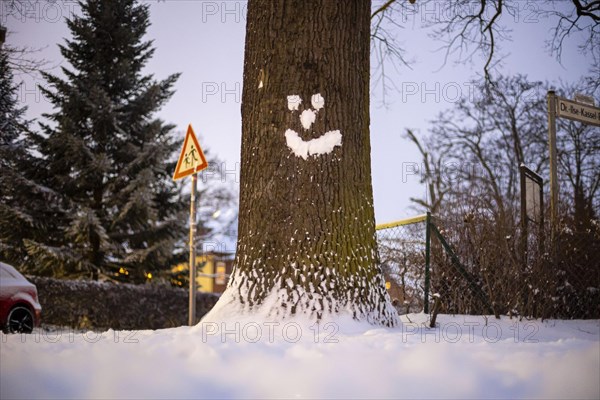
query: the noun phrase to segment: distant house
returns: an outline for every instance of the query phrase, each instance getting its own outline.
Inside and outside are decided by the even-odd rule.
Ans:
[[[220,294],[223,293],[227,285],[229,277],[232,271],[234,258],[232,253],[210,252],[196,257],[197,273],[196,280],[199,292]],[[187,263],[181,263],[172,268],[172,273],[173,277],[170,281],[175,285],[183,287],[188,287],[189,277],[189,267]]]

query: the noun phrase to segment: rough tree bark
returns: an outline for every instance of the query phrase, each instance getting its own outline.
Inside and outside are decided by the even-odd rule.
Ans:
[[[217,308],[230,307],[243,313],[261,310],[271,317],[281,319],[294,315],[305,315],[318,320],[328,315],[348,313],[356,319],[389,326],[397,325],[397,315],[390,303],[377,260],[370,162],[369,112],[370,0],[339,2],[324,0],[293,1],[250,0],[248,6],[242,103],[242,138],[239,234],[235,267],[228,289]]]

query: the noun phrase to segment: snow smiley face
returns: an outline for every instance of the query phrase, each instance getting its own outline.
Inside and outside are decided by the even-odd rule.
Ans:
[[[307,141],[303,140],[297,132],[291,129],[287,129],[285,133],[286,143],[288,147],[297,156],[306,160],[309,156],[316,156],[331,153],[335,147],[342,145],[342,136],[339,130],[328,131],[319,137]],[[304,130],[309,130],[314,122],[319,111],[324,107],[325,99],[318,93],[311,96],[311,102],[312,108],[306,109],[299,115],[300,121]],[[297,111],[302,101],[301,97],[296,95],[287,96],[288,108],[291,112]]]

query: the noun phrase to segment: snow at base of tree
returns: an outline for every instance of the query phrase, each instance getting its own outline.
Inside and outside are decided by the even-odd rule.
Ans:
[[[355,289],[350,289],[339,298],[337,292],[331,289],[342,285],[342,281],[333,270],[326,268],[321,271],[331,278],[328,284],[323,278],[317,287],[309,282],[309,292],[290,278],[286,278],[284,285],[280,276],[271,284],[267,284],[265,278],[258,275],[255,269],[250,277],[238,270],[233,271],[228,287],[212,310],[204,316],[203,321],[218,322],[242,318],[269,321],[280,321],[292,318],[311,324],[321,321],[345,319],[352,321],[366,322],[371,325],[392,326],[398,325],[397,312],[391,303],[384,286],[383,276],[379,274],[369,280],[359,277],[357,282],[353,276],[345,279]],[[307,271],[322,270],[313,265],[300,267],[292,264],[291,268],[297,271],[300,280],[306,282]],[[257,294],[266,285],[272,288],[262,301]],[[360,297],[359,287],[366,290],[360,301],[356,300]],[[285,274],[285,267],[281,272]]]
[[[438,326],[434,329],[426,328],[428,316],[424,314],[411,314],[402,318],[403,324],[396,328],[375,328],[367,324],[340,318],[312,325],[307,321],[268,322],[259,318],[242,320],[230,318],[219,323],[203,321],[196,326],[154,331],[108,331],[103,333],[70,331],[36,332],[31,335],[0,335],[0,398],[365,398],[600,398],[600,320],[533,320],[469,316],[438,316]]]

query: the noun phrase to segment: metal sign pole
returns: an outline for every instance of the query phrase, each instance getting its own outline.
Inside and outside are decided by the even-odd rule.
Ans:
[[[196,205],[197,183],[197,174],[193,173],[192,176],[191,201],[190,210],[190,229],[189,252],[189,269],[190,273],[189,280],[189,315],[188,324],[191,326],[195,325],[196,321],[196,293],[197,289],[196,276],[196,250],[195,246],[196,226]]]
[[[558,189],[557,166],[556,133],[556,96],[554,91],[548,91],[547,97],[548,105],[548,120],[549,144],[550,184],[550,206],[551,228],[551,235],[553,240],[557,228],[558,210]]]
[[[527,191],[525,166],[521,165],[519,168],[520,172],[520,179],[521,201],[521,252],[523,267],[527,266],[528,238],[528,226],[527,203]]]
[[[197,227],[196,208],[197,210],[197,173],[208,167],[208,163],[200,146],[190,123],[185,138],[173,177],[173,180],[181,179],[191,175],[192,179],[190,214],[189,256],[189,312],[188,325],[193,326],[196,322],[196,301],[197,287],[196,278],[197,274],[196,267],[196,258],[195,239]]]

